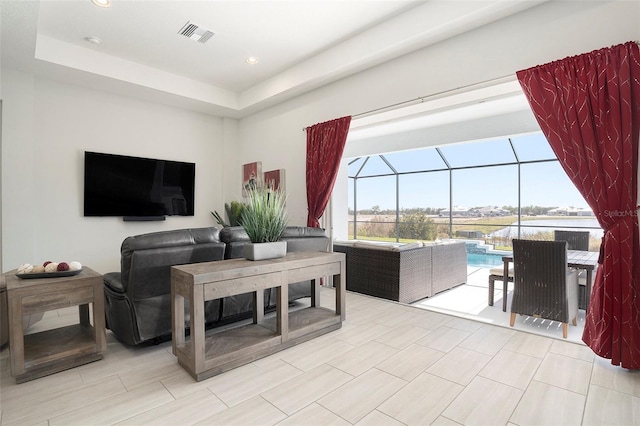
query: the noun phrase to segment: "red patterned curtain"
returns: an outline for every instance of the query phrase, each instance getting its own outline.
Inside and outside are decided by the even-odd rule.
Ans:
[[[541,128],[567,174],[593,210],[604,232],[598,268],[587,313],[583,340],[598,355],[611,359],[612,364],[631,369],[640,369],[640,248],[637,212],[638,162],[638,148],[640,133],[640,53],[637,43],[631,42],[565,59],[518,72],[517,76]]]
[[[348,116],[307,127],[306,187],[307,191],[308,215],[307,226],[314,227],[319,227],[319,219],[324,212],[330,197],[337,175],[352,117]]]

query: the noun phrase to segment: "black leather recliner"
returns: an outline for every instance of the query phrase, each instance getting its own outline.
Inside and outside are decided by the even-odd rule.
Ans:
[[[171,266],[177,265],[219,260],[224,258],[225,244],[220,242],[218,229],[214,227],[189,229],[158,232],[129,237],[124,240],[121,247],[121,271],[104,274],[105,310],[107,326],[120,341],[132,345],[170,335],[171,331]],[[220,319],[220,299],[206,302],[206,323],[214,323]]]

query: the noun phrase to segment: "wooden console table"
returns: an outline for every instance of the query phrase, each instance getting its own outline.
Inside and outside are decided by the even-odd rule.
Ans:
[[[260,261],[238,259],[174,266],[171,273],[173,353],[177,356],[179,363],[198,381],[202,380],[340,328],[345,317],[345,256],[341,253],[309,252],[292,252],[282,258]],[[253,292],[253,323],[223,331],[211,330],[205,333],[204,301]],[[288,313],[288,284],[311,280],[312,289],[311,307]],[[333,276],[336,295],[335,311],[320,307],[320,294],[319,277]],[[276,317],[264,319],[264,289],[277,288]],[[190,317],[190,336],[185,336],[185,300],[188,301]]]
[[[102,275],[85,266],[77,276],[34,279],[21,279],[12,274],[5,274],[7,289],[9,333],[9,339],[12,373],[17,383],[21,383],[101,359],[106,346],[103,282]],[[79,309],[79,324],[23,335],[23,316],[63,308],[77,305]],[[93,326],[89,321],[89,303],[93,304]]]

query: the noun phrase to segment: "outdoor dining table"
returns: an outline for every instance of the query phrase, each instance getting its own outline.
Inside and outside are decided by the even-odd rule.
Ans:
[[[585,309],[588,307],[591,291],[593,272],[597,267],[599,252],[593,251],[571,250],[567,250],[567,263],[569,268],[581,269],[586,271]],[[513,255],[507,255],[502,257],[504,265],[503,273],[503,277],[508,277],[509,267],[509,263],[513,261]],[[506,312],[507,304],[507,292],[508,280],[504,279],[503,282],[503,304],[502,308],[503,312]]]

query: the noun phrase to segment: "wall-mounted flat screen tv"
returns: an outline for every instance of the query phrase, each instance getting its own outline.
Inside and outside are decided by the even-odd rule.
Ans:
[[[84,216],[122,216],[126,218],[155,218],[173,215],[194,216],[195,163],[172,161],[101,153],[85,151],[84,162]]]

